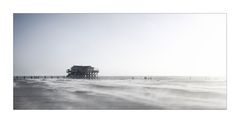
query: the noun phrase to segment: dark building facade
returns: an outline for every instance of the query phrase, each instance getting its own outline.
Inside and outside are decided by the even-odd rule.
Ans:
[[[79,66],[75,65],[70,68],[72,69],[67,69],[67,73],[68,73],[67,77],[70,78],[75,78],[82,79],[80,78],[85,79],[96,79],[98,76],[99,70],[94,69],[94,67],[90,66]]]

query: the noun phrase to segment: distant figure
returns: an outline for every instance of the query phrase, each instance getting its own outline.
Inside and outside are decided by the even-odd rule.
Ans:
[[[134,77],[131,78],[134,79]]]
[[[145,75],[144,79],[146,80],[147,78]]]

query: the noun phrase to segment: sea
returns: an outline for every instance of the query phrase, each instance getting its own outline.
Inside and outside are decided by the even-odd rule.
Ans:
[[[222,77],[192,76],[116,76],[100,76],[96,79],[79,79],[57,78],[43,78],[33,79],[29,78],[25,79],[14,79],[14,109],[17,110],[70,110],[223,110],[227,109],[227,85],[226,78]]]

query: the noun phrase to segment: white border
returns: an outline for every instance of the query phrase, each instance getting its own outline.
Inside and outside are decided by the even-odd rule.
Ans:
[[[32,123],[53,122],[63,123],[68,122],[102,122],[110,123],[115,122],[119,123],[126,122],[135,123],[170,122],[198,123],[209,122],[225,123],[228,122],[239,122],[239,111],[240,107],[239,94],[240,83],[239,78],[240,60],[239,31],[240,27],[239,8],[239,4],[232,0],[169,0],[163,1],[147,0],[146,2],[137,0],[121,0],[117,1],[109,0],[88,0],[84,1],[64,0],[6,0],[0,2],[0,69],[1,78],[0,83],[0,95],[1,99],[0,104],[0,122],[4,123],[7,122],[11,123],[16,122]],[[136,12],[141,13],[228,13],[228,110],[203,110],[205,111],[192,110],[188,111],[184,110],[152,110],[150,111],[146,110],[142,111],[136,110],[130,111],[126,110],[116,111],[111,110],[87,111],[80,110],[64,111],[13,111],[13,85],[12,81],[13,65],[12,55],[13,51],[12,22],[12,13],[26,13],[24,12],[31,13],[55,13],[53,12],[62,13],[87,13],[91,12],[96,13],[102,13],[106,12],[109,13],[118,12],[123,13],[127,12],[134,13]]]

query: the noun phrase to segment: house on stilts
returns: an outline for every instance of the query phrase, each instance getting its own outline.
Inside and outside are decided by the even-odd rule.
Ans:
[[[70,68],[72,69],[67,69],[67,73],[68,73],[67,77],[69,78],[84,79],[96,79],[98,76],[99,70],[98,70],[91,66],[79,66],[75,65]]]

